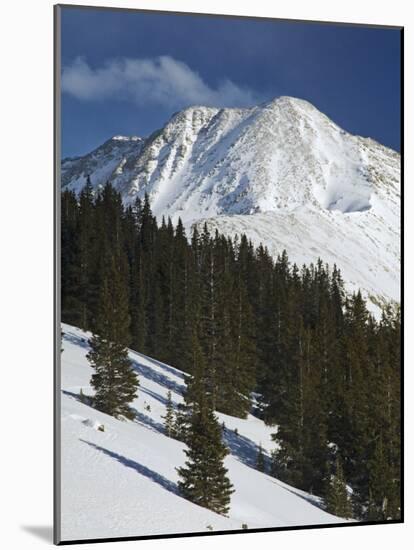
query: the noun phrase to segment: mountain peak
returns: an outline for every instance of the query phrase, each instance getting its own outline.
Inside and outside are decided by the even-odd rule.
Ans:
[[[374,294],[378,286],[376,281],[381,273],[384,283],[381,290],[387,297],[398,298],[399,286],[394,279],[398,277],[399,237],[400,158],[398,154],[372,140],[353,136],[343,130],[305,99],[282,96],[255,107],[234,109],[193,106],[174,114],[165,126],[147,138],[116,136],[88,155],[62,162],[62,187],[80,191],[89,173],[93,186],[98,187],[109,181],[119,190],[126,205],[148,193],[156,217],[169,216],[176,222],[179,216],[188,228],[202,220],[209,220],[226,234],[247,233],[253,241],[265,243],[276,254],[285,248],[294,262],[315,261],[318,256],[340,266],[349,265],[348,278]],[[341,250],[348,235],[352,235],[351,258],[343,259],[350,252]],[[366,273],[355,272],[352,264],[358,253]]]
[[[276,107],[292,107],[290,108],[300,107],[308,109],[310,108],[317,111],[317,108],[313,104],[308,101],[304,99],[291,96],[287,96],[283,95],[284,96],[277,96],[269,101],[264,103],[263,106]]]
[[[373,191],[384,181],[398,187],[398,159],[394,153],[370,140],[355,137],[343,131],[308,101],[288,96],[281,96],[257,107],[241,109],[222,109],[194,105],[174,114],[164,127],[145,140],[137,136],[116,135],[90,154],[75,161],[62,163],[62,186],[77,189],[85,182],[85,173],[91,173],[93,185],[101,185],[108,180],[121,188],[126,202],[133,201],[136,196],[150,195],[155,213],[181,217],[188,221],[223,214],[249,214],[253,212],[288,211],[304,206],[351,213],[370,209]],[[378,167],[387,173],[378,175]]]
[[[296,103],[294,102],[298,102],[303,101],[298,98],[291,96],[281,95],[283,96],[276,96],[272,99],[266,103],[270,105],[277,105],[275,104],[284,105],[288,105]]]
[[[121,141],[126,142],[133,141],[137,142],[138,141],[142,141],[143,138],[134,135],[132,136],[116,135],[111,138],[112,141]]]

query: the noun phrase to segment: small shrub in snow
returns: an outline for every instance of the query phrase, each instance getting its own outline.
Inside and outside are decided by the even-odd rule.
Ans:
[[[164,421],[164,426],[167,437],[174,437],[175,433],[174,426],[174,410],[172,400],[172,395],[171,391],[168,391],[167,396],[166,410],[166,414],[162,417]]]

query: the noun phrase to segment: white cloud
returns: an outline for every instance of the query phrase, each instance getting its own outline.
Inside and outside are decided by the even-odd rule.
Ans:
[[[196,104],[220,107],[239,106],[246,106],[255,104],[261,100],[258,94],[247,88],[241,87],[228,79],[224,80],[214,89],[210,86],[195,72],[188,65],[169,56],[163,56],[152,59],[136,59],[124,58],[107,61],[102,67],[93,68],[82,58],[78,58],[71,64],[64,67],[62,74],[62,91],[84,101],[115,98],[135,102],[141,105],[151,103],[173,108]]]

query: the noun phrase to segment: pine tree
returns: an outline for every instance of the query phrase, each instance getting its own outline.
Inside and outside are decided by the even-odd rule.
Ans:
[[[164,417],[163,415],[164,425],[165,431],[168,437],[174,437],[174,409],[172,401],[172,395],[170,389],[167,394],[166,413]]]
[[[146,302],[147,300],[145,284],[145,273],[142,250],[141,249],[136,254],[133,260],[131,268],[131,280],[130,284],[131,288],[130,299],[131,321],[131,335],[132,339],[131,346],[134,350],[144,353],[147,351],[145,345],[148,338],[147,329]]]
[[[281,347],[284,367],[280,372],[281,380],[281,395],[276,402],[280,402],[280,417],[278,431],[272,438],[278,443],[278,448],[274,455],[276,462],[273,468],[279,478],[288,483],[303,490],[309,490],[306,477],[306,472],[308,467],[306,454],[304,425],[305,421],[305,394],[304,389],[307,358],[305,341],[307,337],[306,332],[301,325],[293,334],[290,322],[283,330],[284,334]]]
[[[256,460],[256,467],[259,471],[264,472],[266,471],[265,459],[262,446],[260,443]]]
[[[182,495],[190,501],[224,515],[228,513],[232,486],[227,476],[227,470],[223,463],[224,459],[228,452],[222,441],[222,428],[216,417],[212,407],[211,394],[206,391],[206,383],[205,374],[206,364],[194,330],[193,337],[193,355],[194,367],[188,390],[185,398],[189,415],[189,422],[186,428],[186,441],[188,448],[185,452],[187,459],[185,466],[177,469],[180,479],[178,485]]]
[[[200,346],[197,333],[197,329],[193,327],[190,353],[191,357],[191,362],[190,367],[191,375],[186,375],[186,389],[184,395],[184,403],[179,403],[175,417],[174,428],[176,436],[180,441],[187,442],[190,428],[192,412],[199,402],[201,402],[208,393],[207,386],[206,362]]]
[[[350,499],[348,495],[341,462],[339,457],[336,458],[336,470],[335,475],[332,475],[329,481],[326,493],[326,510],[330,513],[338,517],[347,519],[352,517],[352,507]]]
[[[222,429],[207,398],[205,398],[195,406],[192,412],[187,440],[188,448],[185,452],[187,459],[185,466],[177,469],[181,479],[178,484],[180,490],[183,496],[194,503],[207,508],[217,513],[225,515],[229,512],[230,496],[233,491],[231,483],[227,475],[227,470],[222,462],[229,451],[222,443]]]
[[[373,362],[370,352],[369,337],[369,316],[365,302],[359,291],[351,297],[347,304],[344,323],[345,401],[345,416],[349,425],[349,431],[342,436],[339,446],[343,460],[343,468],[348,482],[353,488],[353,502],[355,510],[358,516],[362,516],[369,499],[368,474],[368,462],[370,441],[372,437],[372,418],[370,411]]]
[[[122,283],[123,279],[113,257],[110,259],[108,272],[103,281],[100,293],[99,311],[96,326],[96,331],[89,341],[91,349],[87,356],[95,372],[92,376],[91,383],[96,392],[93,401],[96,408],[115,417],[125,416],[132,419],[134,415],[128,404],[137,396],[136,391],[139,383],[128,356],[127,345],[129,341],[129,321],[127,293]]]
[[[186,372],[191,373],[191,355],[192,327],[195,321],[195,311],[197,307],[197,298],[194,287],[194,266],[191,251],[181,219],[179,219],[174,237],[172,256],[170,263],[171,273],[170,281],[169,312],[168,318],[169,324],[169,347],[171,364]]]
[[[174,438],[185,443],[186,442],[188,433],[190,412],[188,407],[183,403],[178,403],[174,418],[173,427]]]
[[[398,516],[398,511],[392,509],[396,495],[398,499],[398,492],[390,463],[387,459],[386,450],[381,435],[376,442],[374,453],[369,465],[369,497],[367,515],[367,519],[373,521],[392,519]]]
[[[256,370],[255,321],[253,315],[253,311],[248,299],[247,291],[239,273],[235,272],[231,298],[232,303],[230,319],[232,325],[230,338],[232,343],[230,354],[230,366],[227,388],[227,410],[221,410],[235,416],[246,418],[251,409],[251,392],[255,389],[256,381]]]
[[[76,196],[74,192],[66,190],[62,193],[61,208],[61,310],[62,321],[78,326],[81,324],[81,313],[82,303],[79,296],[80,264],[79,219],[79,207]]]
[[[79,196],[79,281],[78,294],[81,302],[80,317],[80,327],[87,330],[90,325],[91,317],[91,307],[93,299],[93,295],[96,290],[93,280],[94,260],[94,231],[95,227],[94,220],[94,209],[93,188],[88,174],[86,183]]]

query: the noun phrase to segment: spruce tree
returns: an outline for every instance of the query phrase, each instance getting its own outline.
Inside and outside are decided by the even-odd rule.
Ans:
[[[87,330],[90,325],[91,317],[91,304],[95,287],[93,279],[94,261],[94,246],[95,240],[94,231],[95,227],[94,220],[94,209],[93,188],[88,174],[86,183],[79,196],[79,285],[78,292],[81,303],[80,318],[80,328]]]
[[[185,443],[187,439],[189,424],[190,412],[188,407],[183,403],[179,403],[176,410],[174,419],[173,428],[174,438]]]
[[[185,452],[187,459],[185,466],[177,469],[181,479],[178,484],[180,490],[183,496],[194,503],[207,508],[217,513],[225,515],[229,512],[230,496],[233,491],[231,482],[227,476],[227,470],[222,462],[229,451],[222,443],[222,432],[221,427],[216,418],[213,409],[206,398],[194,408],[191,417],[187,442],[188,448]]]
[[[259,447],[256,460],[256,467],[259,471],[264,472],[266,471],[265,459],[262,446],[260,443]]]
[[[166,413],[164,417],[163,415],[164,425],[165,431],[168,437],[174,437],[174,409],[172,401],[172,395],[170,389],[167,394]]]
[[[191,355],[192,327],[195,321],[195,314],[197,306],[197,296],[194,287],[194,265],[192,259],[191,249],[189,245],[181,219],[179,219],[174,237],[172,258],[170,263],[171,267],[169,309],[170,307],[169,322],[169,346],[171,363],[184,372],[191,373]]]
[[[139,382],[128,357],[129,327],[128,300],[120,272],[113,257],[109,260],[109,269],[103,280],[100,292],[99,312],[96,323],[96,331],[89,341],[91,349],[87,356],[95,372],[92,376],[91,383],[96,392],[93,401],[95,407],[100,410],[117,418],[121,416],[133,419],[134,415],[128,404],[135,398]]]
[[[231,483],[227,475],[227,470],[223,463],[224,459],[228,452],[222,441],[222,429],[215,415],[211,401],[211,395],[205,391],[205,381],[202,376],[205,371],[205,361],[199,345],[195,336],[193,336],[193,352],[195,367],[189,394],[185,397],[191,412],[186,437],[188,449],[184,451],[187,457],[185,466],[177,469],[181,479],[178,484],[181,494],[189,500],[199,505],[221,514],[226,515],[229,509],[230,496],[233,491]]]
[[[398,512],[392,509],[397,491],[396,492],[395,480],[386,452],[381,435],[376,442],[374,453],[369,465],[369,497],[367,515],[367,519],[376,521],[390,519],[394,516],[398,516]]]
[[[283,330],[284,335],[282,342],[287,342],[283,344],[284,368],[280,370],[282,395],[275,401],[280,403],[280,417],[277,433],[272,437],[278,444],[278,448],[274,455],[276,462],[273,469],[278,477],[289,484],[304,490],[310,490],[306,474],[308,465],[305,444],[305,396],[304,387],[306,378],[305,374],[307,359],[305,342],[306,338],[306,333],[301,325],[294,333],[290,322]],[[290,360],[285,354],[287,350]]]
[[[131,335],[131,347],[135,350],[141,353],[146,353],[146,349],[145,345],[148,337],[147,332],[146,302],[147,300],[145,282],[145,271],[142,250],[139,250],[136,254],[132,263],[131,270],[131,280],[130,285],[131,289],[130,296],[131,326],[130,325]]]
[[[336,462],[336,472],[330,478],[326,493],[326,510],[330,513],[338,517],[347,519],[352,517],[352,506],[348,494],[340,457],[337,457]]]
[[[79,296],[80,266],[79,213],[79,207],[76,196],[74,192],[66,190],[62,193],[61,206],[61,313],[62,321],[76,326],[80,325],[82,321],[81,316],[82,302]]]

